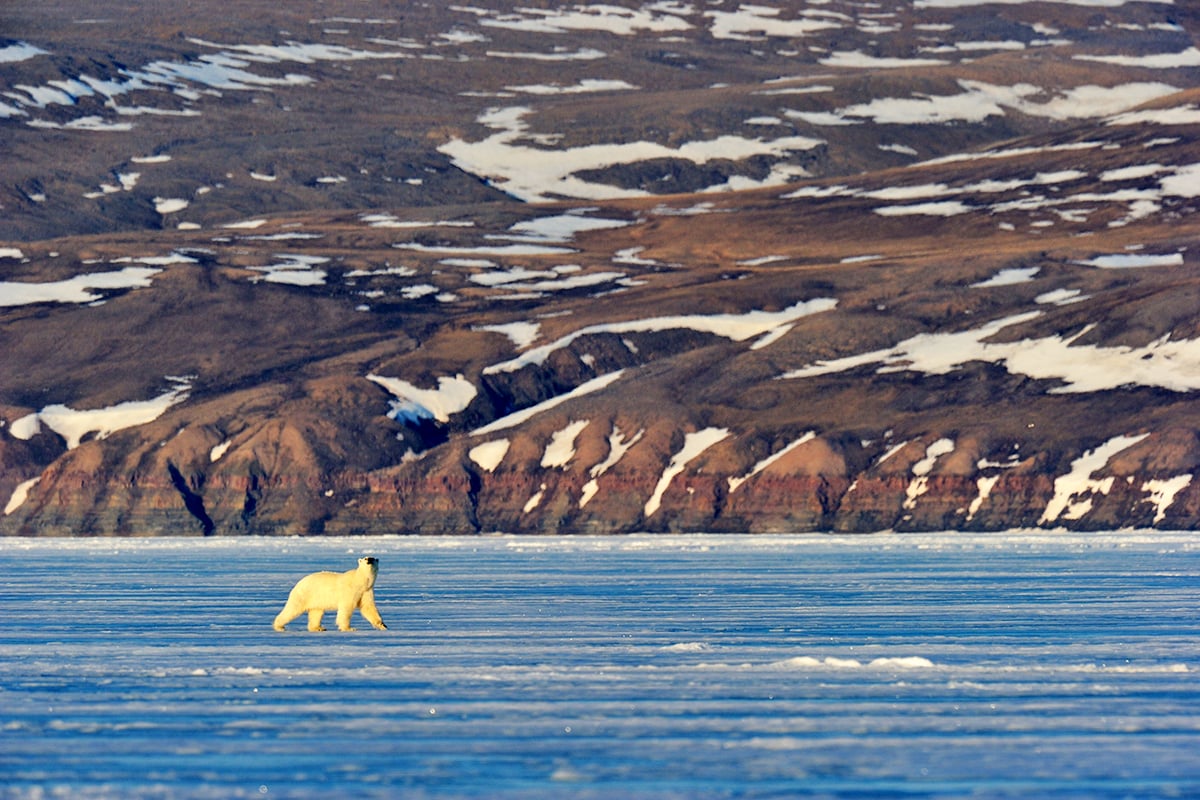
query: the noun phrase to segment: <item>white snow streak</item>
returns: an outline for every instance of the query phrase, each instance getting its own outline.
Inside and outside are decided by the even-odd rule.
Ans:
[[[184,379],[171,379],[176,388],[149,400],[126,402],[104,408],[84,410],[76,410],[62,404],[54,404],[14,422],[9,431],[15,438],[28,439],[39,430],[39,422],[64,438],[68,450],[79,446],[83,438],[90,433],[95,433],[97,439],[103,439],[118,431],[152,422],[173,406],[186,399],[190,388],[190,382]]]
[[[955,448],[955,442],[947,438],[942,438],[927,446],[925,457],[914,464],[911,470],[914,478],[906,489],[906,498],[902,506],[908,510],[914,509],[918,498],[928,491],[928,478],[938,458],[953,452]]]
[[[399,421],[418,422],[422,419],[434,419],[442,423],[449,422],[450,416],[466,409],[477,394],[477,388],[460,374],[452,378],[447,376],[440,377],[436,389],[421,389],[404,380],[368,374],[366,378],[382,387],[395,396],[395,400],[390,401],[389,416]]]
[[[627,439],[615,422],[608,438],[610,450],[605,460],[591,467],[589,471],[590,479],[583,487],[579,505],[582,509],[595,495],[599,491],[598,478],[619,462],[633,445],[642,438],[644,431],[640,430],[634,435]]]
[[[578,436],[589,425],[589,420],[576,420],[552,434],[551,442],[547,445],[540,463],[543,468],[551,468],[556,467],[565,468],[575,456],[575,442]]]
[[[1035,311],[995,320],[979,328],[960,332],[919,334],[890,348],[813,364],[784,374],[781,379],[804,378],[843,372],[860,367],[879,364],[878,373],[913,371],[929,374],[949,374],[972,360],[1005,366],[1009,372],[1041,380],[1059,380],[1063,385],[1050,389],[1050,393],[1079,393],[1100,391],[1134,385],[1157,387],[1182,392],[1200,389],[1200,340],[1174,340],[1164,337],[1142,347],[1083,345],[1075,344],[1090,328],[1069,337],[1057,335],[1044,338],[995,343],[984,341],[1006,328],[1036,319],[1043,313]]]
[[[1055,479],[1055,494],[1039,520],[1039,524],[1052,523],[1063,517],[1069,520],[1078,520],[1088,513],[1093,505],[1092,496],[1097,493],[1107,495],[1116,479],[1112,476],[1099,480],[1091,478],[1093,474],[1103,468],[1113,456],[1145,439],[1150,434],[1142,434],[1134,436],[1117,436],[1094,449],[1086,452],[1072,463],[1070,472]]]
[[[686,433],[683,448],[675,454],[664,471],[644,509],[644,517],[650,517],[660,508],[662,498],[673,479],[683,471],[687,464],[713,445],[729,436],[730,430],[723,428],[709,427],[697,432]]]
[[[810,301],[803,301],[778,312],[751,311],[744,314],[689,315],[659,317],[612,323],[603,323],[587,326],[540,347],[527,351],[517,358],[484,368],[485,374],[516,371],[528,365],[542,364],[551,353],[568,346],[581,337],[604,333],[624,334],[642,332],[658,332],[676,329],[686,329],[718,335],[737,342],[761,335],[808,315],[835,308],[837,301],[830,298],[818,298]]]
[[[471,449],[468,453],[469,458],[482,469],[489,473],[495,471],[509,450],[510,444],[509,439],[501,439],[483,443]]]
[[[20,483],[16,486],[11,496],[4,509],[4,515],[9,515],[16,511],[26,500],[28,496],[28,492],[39,482],[41,475]]]
[[[525,409],[520,410],[473,430],[470,435],[483,435],[510,428],[523,423],[539,414],[552,409],[568,401],[602,390],[623,376],[625,370],[618,370],[592,379],[582,384],[571,391]]]
[[[745,482],[767,469],[776,462],[798,447],[816,438],[816,432],[809,431],[777,452],[757,462],[753,468],[746,475],[739,477],[731,477],[727,479],[730,493],[734,492]]]
[[[1141,488],[1150,494],[1148,501],[1155,505],[1156,513],[1154,519],[1154,525],[1162,522],[1165,518],[1167,509],[1171,506],[1178,494],[1189,486],[1193,478],[1193,474],[1183,474],[1167,479],[1146,481]]]
[[[149,287],[151,283],[150,278],[163,270],[145,267],[127,267],[118,271],[80,275],[59,281],[40,283],[6,282],[0,280],[0,308],[49,302],[60,303],[88,303],[99,300],[104,296],[91,290],[117,290]]]

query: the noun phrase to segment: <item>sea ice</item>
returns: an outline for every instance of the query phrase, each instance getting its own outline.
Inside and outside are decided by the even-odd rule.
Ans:
[[[0,595],[11,598],[0,633],[4,791],[11,797],[462,797],[581,798],[875,797],[940,798],[1086,797],[1092,800],[1186,796],[1200,781],[1196,729],[1200,550],[1192,533],[1139,531],[1086,533],[1011,531],[868,536],[770,535],[227,537],[0,539]],[[375,598],[392,629],[344,634],[270,631],[270,619],[298,575],[343,564],[364,552],[381,558]]]

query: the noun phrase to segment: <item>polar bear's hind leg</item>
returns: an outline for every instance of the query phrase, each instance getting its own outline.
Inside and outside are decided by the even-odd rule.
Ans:
[[[327,630],[322,625],[322,618],[325,610],[321,608],[316,608],[308,610],[308,631],[319,632]]]
[[[293,589],[285,606],[279,613],[273,622],[273,626],[276,631],[284,631],[286,625],[306,611]]]

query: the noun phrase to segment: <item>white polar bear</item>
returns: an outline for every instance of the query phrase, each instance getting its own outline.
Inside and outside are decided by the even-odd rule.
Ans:
[[[357,568],[342,573],[323,571],[310,574],[300,579],[291,590],[286,605],[274,620],[273,626],[276,631],[283,631],[288,623],[303,613],[308,612],[308,631],[324,631],[321,621],[324,611],[337,610],[337,628],[342,631],[354,630],[349,623],[356,607],[376,629],[384,630],[388,627],[383,623],[374,600],[373,589],[378,570],[378,559],[371,557],[359,558]]]

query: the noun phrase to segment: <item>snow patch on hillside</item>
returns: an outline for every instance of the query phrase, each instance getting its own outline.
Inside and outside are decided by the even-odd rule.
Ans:
[[[157,419],[170,408],[187,399],[192,381],[188,378],[167,378],[174,385],[172,389],[149,400],[124,402],[111,406],[97,409],[77,410],[62,404],[52,404],[39,411],[16,420],[9,428],[10,434],[16,438],[26,440],[31,439],[43,425],[64,438],[68,451],[78,447],[85,436],[94,433],[97,439],[103,439],[118,431],[146,424]]]
[[[565,468],[575,456],[575,442],[579,435],[589,425],[590,420],[577,420],[571,422],[563,428],[553,433],[551,439],[544,452],[540,465],[544,468]]]
[[[710,447],[728,437],[731,432],[725,428],[709,427],[696,432],[686,433],[683,446],[673,457],[662,474],[650,498],[646,503],[644,509],[644,516],[649,517],[659,510],[662,498],[676,476],[683,472],[687,464],[699,456]]]
[[[844,372],[866,366],[877,365],[879,374],[910,371],[939,375],[951,373],[972,361],[996,364],[1013,373],[1036,379],[1061,381],[1064,385],[1049,389],[1050,393],[1079,393],[1109,390],[1131,385],[1157,387],[1179,392],[1200,390],[1200,340],[1171,340],[1168,335],[1141,347],[1089,345],[1078,344],[1078,340],[1091,330],[1090,326],[1069,337],[1061,335],[1007,342],[985,341],[1005,329],[1040,317],[1043,312],[1034,311],[992,321],[978,328],[959,332],[919,334],[892,347],[828,361],[822,361],[782,374],[780,379],[799,379]]]
[[[664,33],[689,30],[692,26],[678,15],[690,13],[690,6],[673,3],[655,3],[636,9],[607,4],[575,5],[557,9],[517,8],[510,12],[502,12],[467,6],[456,6],[452,10],[477,14],[480,26],[538,34],[559,34],[584,31],[603,32],[621,36],[628,36],[642,31]]]
[[[994,116],[1005,116],[1005,108],[1021,114],[1058,120],[1109,116],[1179,91],[1176,87],[1160,82],[1136,82],[1109,87],[1084,85],[1058,91],[1023,83],[1008,86],[962,79],[957,82],[963,90],[960,94],[880,98],[830,111],[795,112],[810,124],[856,124],[869,121],[881,125],[942,124],[955,121],[977,123]],[[1051,99],[1041,101],[1046,95]]]
[[[1154,524],[1156,525],[1165,519],[1167,511],[1174,501],[1178,494],[1188,487],[1193,479],[1193,474],[1181,474],[1168,479],[1160,479],[1150,480],[1143,483],[1142,490],[1149,493],[1147,501],[1155,506]]]
[[[712,334],[740,342],[766,333],[808,315],[830,310],[836,306],[837,301],[831,298],[819,298],[809,301],[802,301],[778,312],[752,311],[742,314],[692,315],[659,317],[611,323],[602,323],[584,327],[547,344],[528,351],[514,359],[484,368],[485,375],[516,371],[526,366],[543,364],[551,353],[567,347],[584,336],[606,333],[621,334],[685,329]]]
[[[19,41],[12,44],[0,47],[0,63],[14,63],[30,59],[36,56],[49,54],[48,52],[29,43]]]
[[[906,489],[906,498],[903,504],[903,509],[910,510],[915,508],[917,499],[928,491],[928,477],[939,458],[953,452],[955,448],[955,442],[947,438],[941,438],[929,445],[926,449],[925,456],[911,467],[911,472],[914,477]]]
[[[509,338],[515,347],[519,350],[529,347],[536,341],[540,334],[540,323],[525,321],[479,326],[473,330],[497,333]]]
[[[467,456],[482,469],[487,472],[492,473],[502,462],[510,447],[510,439],[499,439],[480,444],[470,449]]]
[[[16,486],[12,494],[6,504],[3,512],[5,516],[12,514],[24,504],[28,497],[29,491],[40,481],[41,475],[22,482]]]
[[[608,438],[609,448],[609,453],[603,461],[591,467],[589,471],[590,480],[583,486],[579,505],[582,509],[599,491],[598,479],[621,460],[624,456],[643,436],[645,430],[640,430],[631,437],[627,437],[614,422]]]
[[[1053,523],[1061,518],[1079,520],[1092,509],[1094,494],[1108,495],[1115,480],[1114,475],[1098,480],[1091,476],[1104,467],[1113,456],[1144,440],[1150,434],[1141,434],[1133,436],[1116,436],[1073,461],[1069,472],[1055,479],[1055,493],[1040,519],[1039,524]]]
[[[383,387],[396,398],[390,401],[389,417],[398,421],[416,424],[425,419],[433,419],[442,423],[449,422],[450,416],[466,409],[478,393],[477,388],[460,374],[453,377],[443,376],[439,378],[437,388],[423,389],[401,379],[369,374],[365,378]]]
[[[570,401],[604,389],[624,376],[624,370],[618,370],[597,377],[585,382],[569,392],[549,399],[530,407],[520,410],[473,430],[470,435],[483,435],[517,426],[542,413]]]
[[[665,158],[677,158],[701,165],[715,159],[741,160],[755,156],[785,157],[792,152],[810,150],[824,143],[819,139],[797,136],[768,140],[727,135],[672,147],[647,141],[585,145],[573,148],[547,149],[548,138],[529,133],[529,125],[524,118],[533,111],[527,106],[491,109],[477,119],[497,132],[477,143],[455,138],[438,148],[461,170],[487,180],[498,189],[525,202],[547,202],[564,197],[593,200],[604,200],[647,196],[648,192],[586,181],[575,176],[578,172]],[[522,140],[532,141],[539,146],[521,145]]]
[[[727,479],[729,490],[731,494],[747,481],[765,470],[798,447],[816,438],[816,431],[809,431],[804,434],[775,453],[757,462],[751,470],[743,476],[737,477],[731,477]]]
[[[126,267],[118,271],[83,274],[59,281],[32,283],[0,281],[0,307],[10,307],[42,303],[90,303],[104,298],[95,290],[107,290],[111,291],[150,287],[150,278],[160,273],[162,269],[147,267]]]

